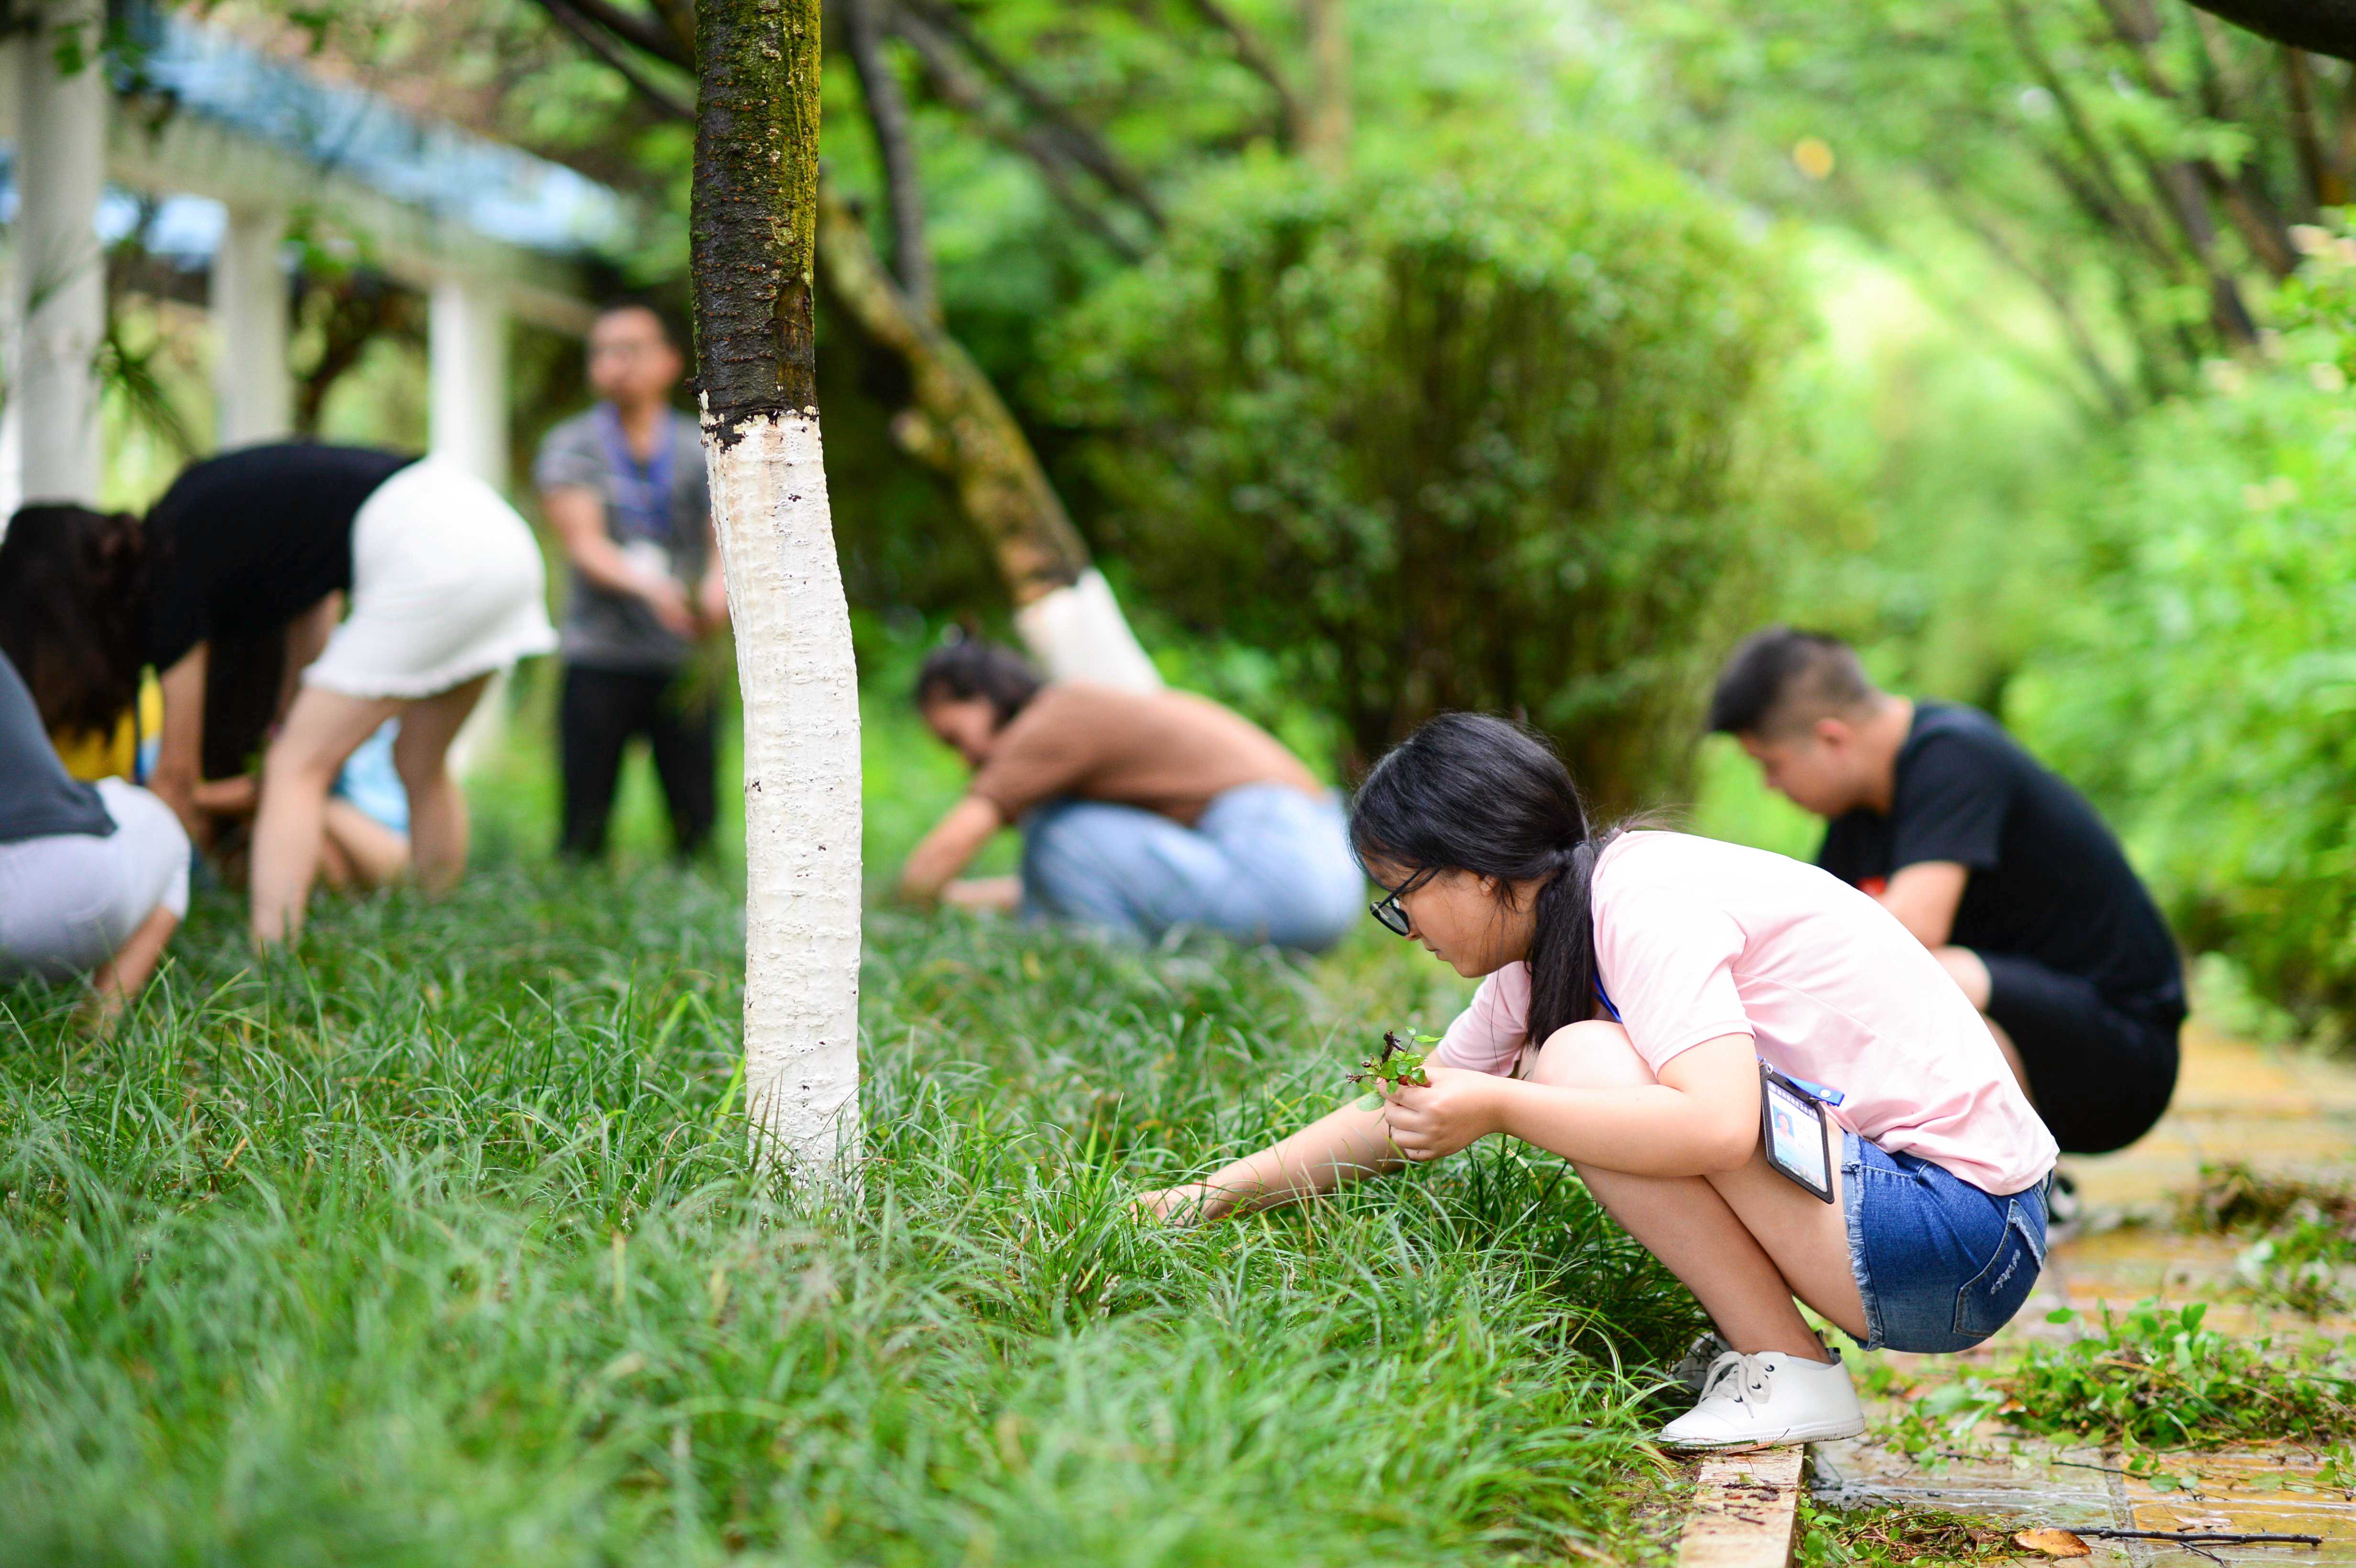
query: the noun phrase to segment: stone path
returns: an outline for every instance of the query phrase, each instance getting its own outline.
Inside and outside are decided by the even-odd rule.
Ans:
[[[1874,1431],[1863,1439],[1818,1446],[1814,1486],[1826,1500],[1911,1502],[2028,1526],[2292,1532],[2323,1535],[2323,1547],[2227,1547],[2207,1559],[2169,1543],[2099,1542],[2088,1568],[2197,1568],[2205,1562],[2356,1568],[2356,1493],[2317,1480],[2318,1454],[2297,1447],[2172,1456],[2166,1465],[2181,1488],[2164,1490],[2122,1472],[2116,1454],[2002,1439],[1998,1424],[1985,1424],[1972,1446],[1977,1456],[1918,1462],[1875,1437],[1898,1418],[1901,1400],[1919,1398],[1948,1378],[2017,1349],[2023,1336],[2071,1334],[2044,1319],[2056,1306],[2126,1307],[2156,1295],[2172,1303],[2211,1302],[2209,1324],[2231,1333],[2269,1333],[2280,1339],[2348,1333],[2356,1322],[2310,1319],[2257,1306],[2234,1289],[2238,1241],[2184,1233],[2172,1223],[2176,1198],[2195,1189],[2201,1163],[2239,1160],[2264,1173],[2356,1179],[2356,1069],[2226,1039],[2196,1026],[2187,1030],[2185,1071],[2169,1116],[2134,1148],[2114,1156],[2070,1161],[2086,1206],[2083,1233],[2054,1246],[2039,1294],[2003,1336],[1966,1358],[1876,1357],[1896,1375],[1891,1393],[1877,1403]]]

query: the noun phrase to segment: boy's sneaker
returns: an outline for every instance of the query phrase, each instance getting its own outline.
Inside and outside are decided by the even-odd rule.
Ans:
[[[1801,1443],[1849,1437],[1862,1433],[1866,1424],[1848,1372],[1836,1350],[1829,1364],[1783,1352],[1740,1353],[1728,1349],[1713,1362],[1701,1399],[1690,1412],[1666,1425],[1661,1440],[1673,1448],[1709,1448]]]
[[[1713,1329],[1696,1339],[1681,1360],[1673,1365],[1669,1374],[1673,1381],[1698,1396],[1706,1387],[1710,1371],[1719,1357],[1732,1349],[1717,1331]]]
[[[2076,1234],[2083,1220],[2083,1206],[2074,1177],[2057,1167],[2050,1178],[2046,1191],[2049,1243]]]

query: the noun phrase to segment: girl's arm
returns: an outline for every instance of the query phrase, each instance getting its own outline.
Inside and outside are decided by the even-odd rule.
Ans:
[[[1684,1051],[1665,1063],[1656,1083],[1607,1088],[1566,1087],[1443,1068],[1432,1070],[1430,1087],[1399,1089],[1387,1114],[1392,1134],[1407,1157],[1423,1161],[1451,1155],[1490,1133],[1505,1133],[1580,1163],[1635,1175],[1686,1176],[1721,1173],[1741,1167],[1758,1146],[1761,1092],[1752,1036],[1727,1034]]]
[[[1346,1181],[1394,1170],[1405,1161],[1390,1136],[1384,1110],[1361,1110],[1355,1104],[1333,1112],[1269,1147],[1224,1167],[1206,1180],[1141,1194],[1136,1204],[1160,1219],[1192,1223],[1221,1218],[1230,1213],[1278,1206],[1330,1191]]]

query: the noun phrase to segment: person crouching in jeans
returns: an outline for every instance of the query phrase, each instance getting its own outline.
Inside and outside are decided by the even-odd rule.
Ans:
[[[1200,696],[1170,691],[1137,692],[1081,681],[1047,682],[1011,649],[973,640],[939,648],[923,663],[913,696],[926,725],[975,769],[969,788],[911,854],[899,880],[900,894],[913,901],[1007,910],[1144,942],[1183,926],[1218,931],[1237,940],[1313,952],[1332,946],[1354,923],[1365,884],[1349,848],[1341,804],[1281,742],[1242,717]],[[996,832],[1019,826],[1023,840],[1020,878],[956,880]]]

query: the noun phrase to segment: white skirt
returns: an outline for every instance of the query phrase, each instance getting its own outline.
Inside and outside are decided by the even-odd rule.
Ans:
[[[359,698],[415,699],[432,696],[556,647],[558,639],[545,612],[545,567],[529,525],[489,485],[445,462],[427,458],[398,472],[367,498],[353,521],[353,582],[349,613],[303,675],[304,682]]]

